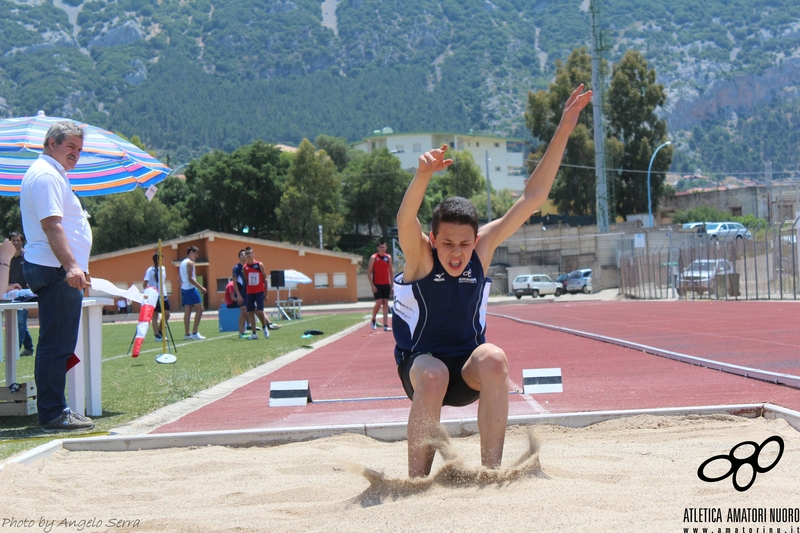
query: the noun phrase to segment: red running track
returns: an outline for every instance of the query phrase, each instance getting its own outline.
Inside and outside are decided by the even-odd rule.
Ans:
[[[800,337],[793,329],[792,304],[745,302],[574,302],[559,300],[557,304],[524,303],[489,307],[487,340],[503,348],[508,355],[511,390],[521,390],[522,369],[561,367],[565,392],[532,396],[517,393],[510,395],[510,415],[516,415],[760,403],[768,402],[800,411],[800,390],[675,361],[606,343],[515,321],[493,315],[506,315],[610,336],[699,357],[727,358],[752,367],[754,360],[782,371],[800,366],[788,354],[797,353]],[[393,361],[393,338],[390,334],[364,327],[234,391],[227,396],[156,429],[155,433],[406,422],[411,402],[405,398]],[[268,407],[270,381],[309,380],[313,400],[373,399],[314,403],[300,407]],[[477,404],[461,408],[444,407],[442,419],[476,418]]]
[[[662,349],[768,371],[800,376],[800,331],[794,314],[800,312],[800,304],[796,302],[708,301],[652,301],[568,302],[565,297],[555,305],[513,305],[490,309],[490,312],[625,340]]]

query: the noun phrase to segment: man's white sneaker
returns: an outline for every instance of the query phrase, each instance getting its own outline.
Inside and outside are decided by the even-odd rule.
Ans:
[[[256,340],[258,339],[258,335],[255,333],[251,333],[253,334],[246,338],[249,340]]]
[[[190,335],[185,335],[184,338],[184,340],[193,340],[193,337]]]
[[[375,321],[371,321],[371,328],[372,330],[376,330],[377,329],[377,325]]]
[[[189,337],[193,340],[205,340],[206,338],[200,334],[198,333],[194,333]]]

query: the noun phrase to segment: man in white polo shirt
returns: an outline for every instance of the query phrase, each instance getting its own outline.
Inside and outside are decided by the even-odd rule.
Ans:
[[[84,131],[76,124],[66,120],[52,124],[45,137],[43,153],[31,166],[23,177],[20,195],[20,206],[24,231],[28,239],[24,275],[31,290],[37,294],[40,326],[39,340],[36,349],[35,373],[38,419],[43,431],[50,432],[90,429],[95,426],[92,420],[70,410],[65,400],[66,372],[76,346],[84,290],[87,286],[89,257],[92,243],[92,233],[88,221],[88,215],[81,201],[71,188],[67,173],[75,168],[83,147]]]

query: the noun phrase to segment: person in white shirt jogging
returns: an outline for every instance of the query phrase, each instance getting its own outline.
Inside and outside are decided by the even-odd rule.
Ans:
[[[196,281],[195,262],[199,254],[199,249],[194,246],[190,246],[187,251],[187,257],[182,261],[179,269],[181,282],[181,296],[184,308],[184,317],[185,335],[184,340],[203,340],[206,338],[199,333],[198,330],[203,311],[203,307],[200,292],[204,294],[208,291]],[[195,312],[194,327],[190,335],[190,316],[193,308]]]
[[[152,326],[156,341],[162,341],[161,323],[159,317],[161,310],[161,293],[160,286],[161,280],[166,279],[166,269],[162,265],[160,276],[157,272],[159,256],[157,251],[153,255],[153,260],[154,266],[149,267],[145,273],[143,282],[143,288],[151,287],[159,293],[159,297],[156,301],[152,321]],[[164,297],[164,312],[165,324],[169,319],[171,309],[169,299]],[[163,296],[167,296],[165,292]]]

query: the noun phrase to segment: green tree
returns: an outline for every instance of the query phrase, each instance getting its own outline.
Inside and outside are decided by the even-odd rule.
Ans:
[[[329,156],[323,151],[317,153],[314,147],[307,139],[303,139],[293,159],[277,212],[281,225],[283,238],[289,242],[310,246],[317,245],[319,237],[318,225],[323,225],[323,243],[331,248],[336,245],[338,234],[344,223],[343,209],[340,192],[341,187],[340,180],[335,171],[335,165]]]
[[[608,172],[607,177],[614,190],[616,212],[623,214],[647,212],[647,169],[653,152],[666,138],[666,121],[658,119],[654,111],[665,103],[666,98],[663,86],[656,83],[656,71],[648,68],[647,62],[637,51],[629,50],[613,70],[611,87],[608,92],[606,114],[609,126],[605,142],[607,168],[613,166],[621,169],[620,174]],[[560,213],[579,215],[596,215],[596,189],[592,109],[590,104],[580,117],[578,124],[570,137],[559,172],[549,196]],[[534,137],[541,139],[551,139],[559,122],[564,103],[572,90],[581,83],[591,87],[591,58],[584,48],[574,50],[564,64],[557,62],[556,78],[547,92],[530,93],[525,117],[527,125]],[[651,171],[651,196],[654,210],[665,192],[665,173],[671,164],[672,146],[667,146],[659,151]],[[539,145],[529,158],[527,167],[532,171],[545,152],[549,141]]]
[[[677,224],[681,224],[693,222],[720,222],[729,220],[731,218],[730,214],[709,206],[699,206],[685,210],[679,210],[674,212],[671,217],[672,221]]]
[[[739,222],[749,229],[754,232],[763,230],[768,226],[768,222],[751,214],[733,217],[728,213],[709,206],[699,206],[689,209],[675,211],[671,217],[674,224],[683,224],[693,222],[721,222],[730,221]]]
[[[324,150],[334,163],[339,172],[344,170],[348,163],[348,146],[347,139],[340,137],[334,137],[326,135],[320,135],[315,138],[315,143],[318,149]]]
[[[0,213],[3,213],[0,217],[0,237],[5,238],[12,232],[17,232],[22,233],[22,226],[21,215],[18,195],[11,197],[0,197]]]
[[[189,216],[189,187],[183,177],[179,177],[172,175],[157,185],[158,191],[156,196],[161,202],[167,206],[177,208],[183,218],[188,220]]]
[[[594,142],[592,134],[593,124],[591,102],[581,114],[577,125],[570,137],[562,162],[562,167],[557,176],[549,196],[560,213],[579,215],[596,215],[596,202],[594,166]],[[564,64],[560,60],[556,62],[556,76],[548,91],[530,92],[525,117],[526,125],[534,137],[543,141],[531,154],[526,164],[531,173],[543,156],[560,121],[564,104],[571,93],[582,82],[587,88],[591,88],[591,57],[584,48],[573,50]]]
[[[462,151],[448,150],[444,156],[453,160],[453,164],[449,166],[444,174],[438,177],[438,180],[442,186],[446,197],[453,196],[460,196],[466,198],[470,198],[477,194],[481,191],[485,190],[486,184],[485,178],[482,176],[480,168],[476,163],[471,153],[467,151]]]
[[[374,226],[378,227],[381,234],[385,235],[387,227],[396,226],[396,215],[405,191],[411,180],[410,174],[401,168],[399,160],[385,148],[374,151],[360,161],[358,167],[354,165],[347,168],[358,172],[353,174],[349,173],[344,188],[344,195],[348,213],[348,222],[356,226],[366,225],[370,235]]]
[[[656,83],[656,70],[648,67],[648,61],[636,50],[628,50],[620,62],[614,65],[611,84],[607,95],[608,109],[609,134],[621,142],[624,147],[622,157],[619,162],[621,173],[615,186],[616,210],[622,215],[648,212],[647,172],[652,155],[658,146],[666,141],[667,124],[665,120],[658,118],[655,111],[666,103],[666,93],[662,84]],[[664,193],[665,176],[672,162],[672,146],[667,146],[658,151],[652,166],[650,185],[653,212],[655,211]]]
[[[217,150],[191,163],[186,169],[186,181],[189,191],[187,199],[189,229],[193,232],[207,229],[229,233],[240,233],[247,227],[249,236],[266,238],[279,236],[275,210],[280,202],[280,190],[275,182],[288,171],[287,160],[281,157],[281,151],[273,145],[259,140],[251,144],[238,148],[231,155]]]
[[[148,201],[142,189],[138,188],[131,192],[113,195],[102,201],[90,219],[92,223],[93,239],[92,254],[100,254],[143,245],[177,237],[184,233],[187,223],[177,208],[164,205],[158,198]]]
[[[491,200],[491,204],[493,220],[502,217],[513,205],[517,198],[511,190],[507,189],[503,189],[499,191],[492,190]],[[470,199],[477,209],[479,218],[483,220],[487,220],[487,200],[486,191],[484,190],[475,195]]]

